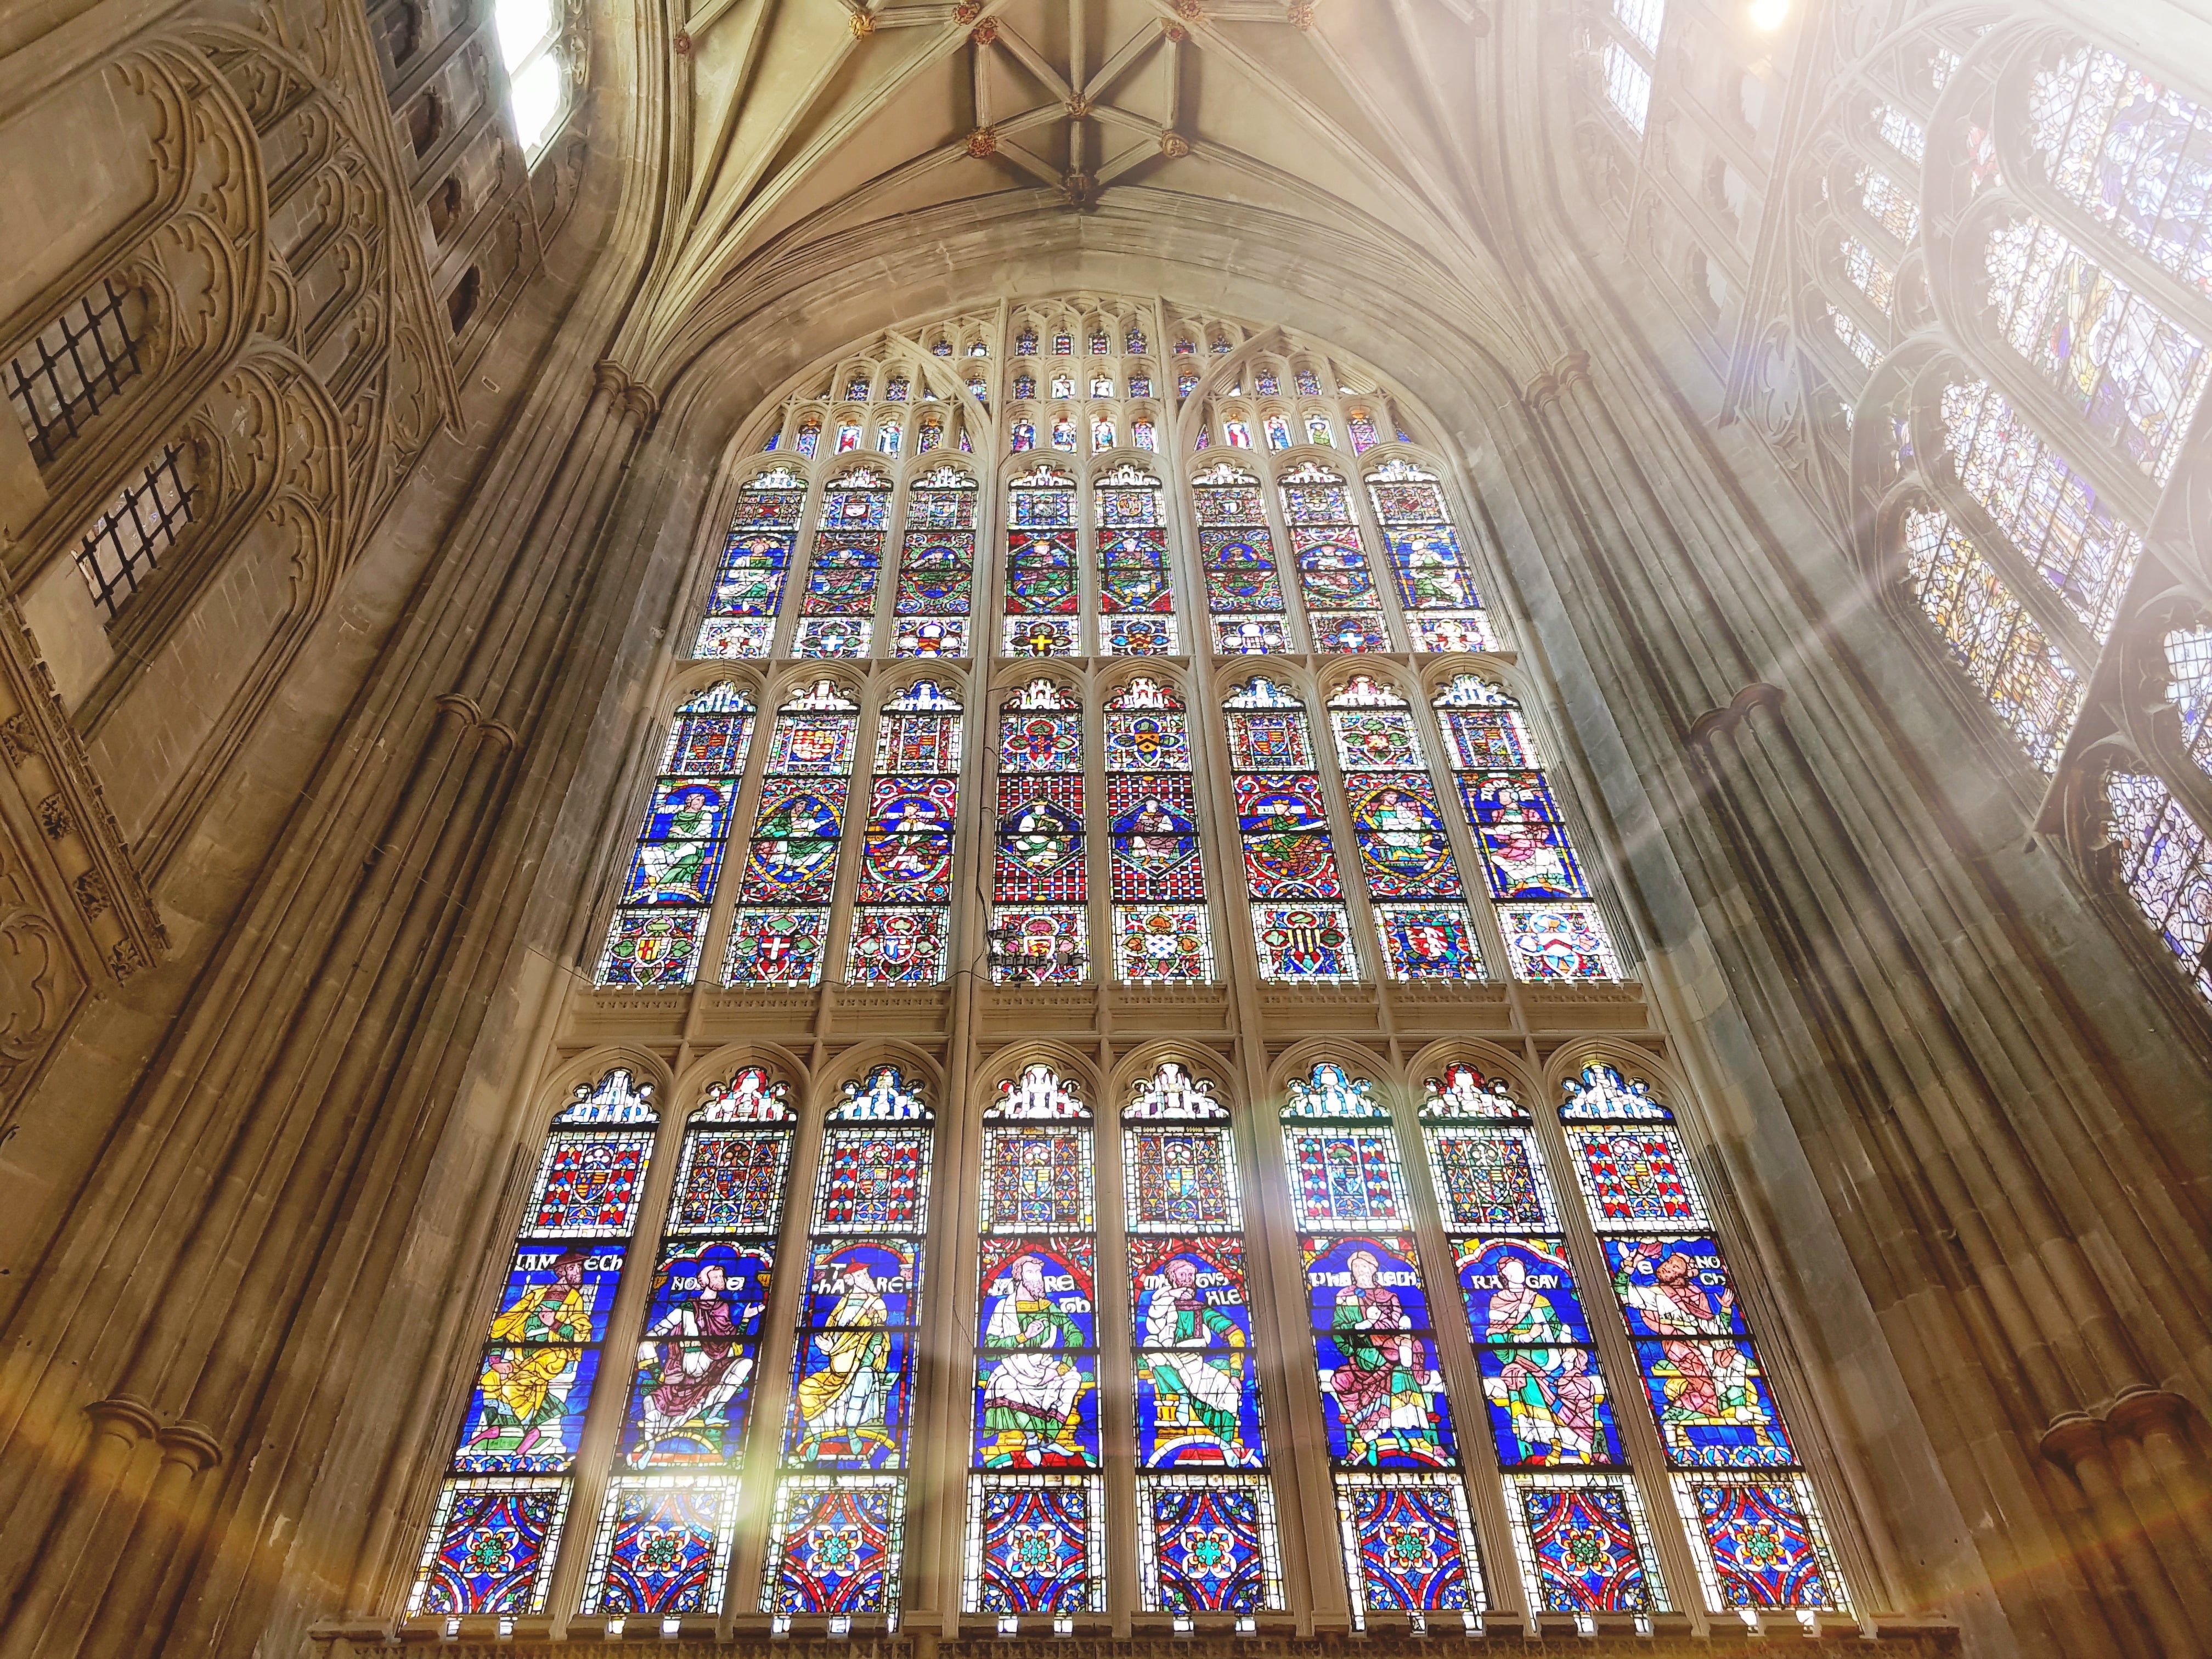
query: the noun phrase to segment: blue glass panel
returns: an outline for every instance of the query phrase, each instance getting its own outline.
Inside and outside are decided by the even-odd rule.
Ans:
[[[975,1415],[975,1465],[982,1468],[1094,1468],[1100,1466],[1095,1355],[1049,1349],[1013,1352],[978,1361]]]

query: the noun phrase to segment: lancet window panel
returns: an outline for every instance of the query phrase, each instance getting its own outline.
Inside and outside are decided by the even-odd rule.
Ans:
[[[658,1125],[650,1087],[617,1068],[594,1087],[579,1086],[574,1101],[555,1118],[530,1186],[523,1216],[408,1601],[410,1616],[526,1616],[544,1613],[571,1501],[574,1468],[599,1376],[611,1316],[641,1209]]]
[[[896,658],[965,658],[970,653],[969,630],[976,559],[978,490],[975,479],[960,469],[944,465],[914,479],[906,495],[901,556],[894,601],[893,653]]]
[[[1006,656],[1066,657],[1083,654],[1080,623],[1082,600],[1079,567],[1075,480],[1071,474],[1047,465],[1018,472],[1009,480],[1002,651]]]
[[[1642,1081],[1598,1061],[1566,1081],[1559,1116],[1586,1218],[1597,1235],[1672,1480],[1674,1498],[1695,1547],[1708,1605],[1715,1610],[1845,1609],[1850,1603],[1800,1452],[1781,1415],[1674,1115]]]
[[[1578,1285],[1554,1190],[1530,1115],[1504,1084],[1461,1063],[1427,1080],[1421,1110],[1430,1171],[1447,1230],[1474,1341],[1516,1554],[1531,1605],[1547,1613],[1646,1614],[1669,1606],[1639,1491],[1630,1474],[1613,1395]]]
[[[1440,1369],[1430,1302],[1395,1130],[1370,1081],[1324,1060],[1291,1081],[1281,1115],[1293,1221],[1297,1228],[1344,1565],[1357,1630],[1378,1613],[1404,1616],[1417,1631],[1440,1614],[1478,1628],[1486,1602],[1480,1554],[1464,1483],[1458,1430]]]
[[[1308,714],[1299,700],[1263,676],[1249,681],[1223,702],[1253,930],[1262,979],[1285,982],[1338,983],[1357,981],[1361,975]]]
[[[1214,652],[1221,655],[1279,653],[1291,650],[1285,599],[1273,540],[1262,506],[1259,477],[1225,461],[1197,471],[1191,483],[1198,529],[1200,561],[1206,584]]]
[[[878,718],[874,774],[854,891],[847,951],[846,978],[853,984],[934,985],[947,975],[952,911],[955,830],[961,784],[963,711],[934,681],[922,680],[887,701]]]
[[[1127,1222],[1141,1606],[1187,1619],[1227,1613],[1246,1621],[1261,1610],[1283,1607],[1280,1555],[1251,1310],[1253,1268],[1245,1247],[1243,1188],[1231,1124],[1211,1084],[1170,1060],[1136,1084],[1122,1117],[1122,1164]]]
[[[1381,593],[1345,480],[1337,473],[1309,460],[1279,475],[1277,482],[1306,624],[1316,652],[1348,653],[1390,650]]]
[[[1054,680],[1040,678],[1004,702],[999,722],[992,902],[992,975],[996,983],[1079,982],[1088,977],[1089,891],[1083,709],[1079,698]]]
[[[1105,1610],[1104,1492],[1098,1399],[1098,1251],[1092,1115],[1077,1086],[1040,1061],[1004,1083],[984,1117],[981,1149],[976,1356],[963,1605],[967,1612],[998,1614],[1004,1632],[1025,1615],[1065,1620]]]
[[[894,1626],[901,1611],[911,1427],[934,1146],[933,1115],[918,1085],[888,1064],[843,1086],[840,1101],[828,1110],[810,1215],[806,1280],[801,1297],[779,1474],[769,1510],[760,1606],[781,1633],[800,1615],[882,1617]]]
[[[1107,699],[1104,713],[1104,752],[1115,977],[1119,982],[1145,984],[1202,982],[1215,977],[1212,921],[1186,711],[1173,690],[1150,678],[1135,678]]]
[[[731,682],[721,682],[684,702],[669,731],[645,816],[623,877],[616,913],[602,951],[596,978],[604,985],[643,988],[683,986],[695,979],[709,914],[720,879],[726,838],[751,740],[755,714],[750,696]]]
[[[1462,811],[1474,842],[1515,978],[1541,982],[1619,979],[1622,973],[1604,915],[1591,894],[1564,815],[1521,708],[1507,693],[1477,675],[1455,676],[1432,700]]]
[[[869,655],[878,586],[883,570],[891,485],[888,473],[859,467],[831,479],[822,500],[791,655],[813,659],[861,659]]]
[[[806,492],[805,480],[796,471],[781,467],[757,476],[741,488],[693,653],[701,658],[763,658],[769,655],[793,555]],[[797,443],[803,456],[812,453],[807,422],[802,421]],[[810,416],[813,434],[819,434],[819,421]]]
[[[730,1565],[765,1316],[775,1274],[796,1126],[787,1085],[756,1066],[709,1088],[705,1103],[693,1113],[683,1140],[659,1251],[653,1262],[612,1474],[602,1506],[582,1602],[585,1613],[659,1618],[720,1611]]]
[[[1382,530],[1386,556],[1398,599],[1413,637],[1414,649],[1425,652],[1479,652],[1494,649],[1498,642],[1477,591],[1471,565],[1449,510],[1437,475],[1404,460],[1390,462],[1367,475],[1368,489]]]
[[[724,963],[725,984],[817,985],[823,975],[858,741],[860,708],[833,680],[823,679],[777,710]]]
[[[1098,652],[1114,657],[1173,654],[1179,647],[1161,488],[1158,479],[1136,466],[1125,465],[1091,480],[1098,579]]]

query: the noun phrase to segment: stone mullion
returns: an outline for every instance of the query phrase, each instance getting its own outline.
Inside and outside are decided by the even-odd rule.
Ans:
[[[833,451],[805,463],[808,477],[799,517],[792,533],[792,546],[781,601],[765,662],[794,659],[813,552],[819,536],[829,477],[842,461]],[[826,419],[823,434],[835,444]]]
[[[1103,696],[1098,686],[1103,672],[1119,659],[1079,659],[1072,665],[1077,677],[1082,733],[1086,926],[1089,931],[1088,961],[1082,982],[1094,988],[1093,1035],[1100,1042],[1092,1053],[1103,1076],[1110,1071],[1110,1056],[1100,1050],[1111,1036],[1101,1029],[1109,1018],[1108,988],[1112,982],[1111,814],[1108,805],[1103,737]]]
[[[860,684],[853,761],[848,775],[847,799],[839,840],[839,854],[824,933],[820,985],[823,991],[846,984],[846,949],[854,920],[853,910],[867,829],[872,815],[868,808],[877,776],[874,756],[886,694],[881,676],[870,673],[870,665],[865,661],[856,665]],[[818,1002],[825,1018],[834,1018],[835,994],[824,994]]]
[[[964,1601],[963,1586],[967,1556],[969,1490],[975,1477],[973,1428],[981,1332],[980,1265],[982,1117],[992,1101],[986,1079],[989,1060],[971,1052],[969,1071],[948,1080],[946,1103],[937,1111],[939,1139],[930,1218],[937,1295],[933,1322],[945,1337],[943,1375],[950,1380],[938,1403],[937,1468],[909,1475],[909,1504],[919,1474],[933,1473],[938,1511],[945,1522],[936,1535],[935,1572],[942,1596],[940,1634],[949,1641],[960,1638]]]
[[[1305,611],[1287,516],[1281,501],[1279,477],[1286,466],[1277,454],[1261,451],[1262,459],[1249,469],[1260,479],[1255,490],[1261,501],[1262,527],[1273,541],[1277,580],[1283,592],[1283,615],[1285,635],[1285,654],[1306,656],[1317,665],[1322,656]]]
[[[1356,454],[1339,471],[1345,475],[1347,505],[1379,601],[1389,650],[1419,655],[1413,625],[1401,603],[1384,531],[1369,494],[1368,472],[1384,463]],[[1346,399],[1340,395],[1335,398],[1337,416],[1349,440],[1350,429]],[[1372,407],[1381,405],[1380,397],[1368,400]],[[1392,417],[1385,409],[1382,417],[1386,426]],[[1394,437],[1384,437],[1382,444],[1395,444]]]
[[[1337,754],[1334,727],[1327,702],[1326,680],[1316,672],[1309,688],[1303,688],[1316,774],[1321,780],[1344,906],[1354,950],[1363,966],[1358,982],[1374,986],[1379,1028],[1395,1061],[1398,1058],[1389,987],[1393,983],[1368,887],[1369,874],[1350,809],[1348,791]]]
[[[724,985],[727,950],[749,864],[754,821],[767,779],[767,759],[780,711],[767,690],[773,679],[763,665],[760,691],[756,694],[752,730],[726,835],[723,872],[701,937],[699,957],[690,989],[692,1023],[696,1024],[702,989]]]
[[[1094,1105],[1095,1232],[1094,1322],[1097,1337],[1102,1483],[1107,1510],[1107,1607],[1115,1640],[1127,1640],[1140,1603],[1138,1566],[1138,1529],[1143,1523],[1135,1484],[1141,1469],[1136,1446],[1134,1406],[1134,1332],[1129,1293],[1128,1234],[1122,1137],[1117,1101],[1105,1097]],[[1110,1066],[1101,1065],[1101,1078],[1111,1077]]]
[[[1933,1125],[1907,1111],[1893,1110],[1889,1121],[1903,1142],[1893,1156],[1893,1167],[1918,1170],[1937,1212],[1929,1224],[1939,1231],[1948,1222],[1969,1265],[1970,1276],[1962,1304],[1968,1327],[1979,1335],[1988,1368],[1977,1379],[1985,1384],[1991,1376],[2010,1379],[2022,1392],[2021,1405],[2033,1416],[2014,1431],[2023,1438],[2036,1432],[2033,1421],[2051,1419],[2053,1397],[2065,1398],[2063,1379],[2054,1374],[2051,1362],[2036,1363],[2045,1344],[2027,1311],[2030,1298],[2016,1286],[2008,1255],[1987,1231],[1987,1212],[2002,1213],[2004,1198],[1991,1194],[1978,1203],[1963,1190],[1961,1177]],[[1856,1032],[1851,1046],[1879,1071],[1911,1068],[1908,1054],[1891,1051],[1882,1029],[1912,1029],[1900,1011],[1893,1010],[1879,1028]],[[1845,1010],[1886,1003],[1879,974],[1849,961],[1849,949],[1839,937],[1833,946],[1847,951],[1841,977],[1859,981],[1861,1000],[1838,998],[1846,1026],[1865,1024],[1868,1015],[1851,1019]],[[1891,1102],[1912,1102],[1942,1086],[1931,1079],[1891,1075],[1878,1085]],[[1723,769],[1745,776],[1746,783],[1729,791],[1739,804],[1790,798],[1760,790],[1749,759]],[[1839,893],[1826,902],[1807,890],[1790,902],[1792,914],[1850,914]],[[1790,844],[1779,826],[1758,824],[1754,811],[1753,833],[1762,843],[1778,847]],[[2142,1630],[2136,1652],[2190,1651],[2173,1648]],[[2106,1595],[2106,1613],[2117,1632],[2134,1625]],[[1808,881],[1822,865],[1798,866],[1799,878]],[[2100,1544],[2091,1544],[2093,1556],[2105,1553]],[[1962,1383],[1975,1375],[1955,1374]]]

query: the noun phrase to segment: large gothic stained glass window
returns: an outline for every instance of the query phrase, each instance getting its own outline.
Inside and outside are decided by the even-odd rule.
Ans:
[[[1243,1242],[1243,1189],[1232,1132],[1210,1083],[1166,1060],[1135,1086],[1123,1116],[1122,1149],[1133,1340],[1142,1605],[1187,1618],[1201,1613],[1249,1614],[1281,1605],[1281,1572],[1251,1315],[1251,1272]]]
[[[760,1604],[786,1632],[794,1614],[874,1615],[895,1620],[900,1610],[915,1362],[933,1148],[932,1117],[919,1091],[888,1065],[843,1087],[842,1100],[827,1115],[809,1228],[809,1266],[801,1302],[781,1461],[770,1513]]]
[[[635,1230],[658,1123],[649,1085],[634,1086],[630,1073],[617,1069],[594,1089],[579,1086],[574,1102],[556,1116],[538,1161],[513,1254],[410,1597],[409,1612],[445,1616],[535,1614],[544,1610],[571,1495],[571,1477],[631,1236]]]
[[[993,977],[999,982],[1079,981],[1086,977],[1088,923],[1083,715],[1079,701],[1054,680],[1039,678],[1006,701],[1001,710],[998,738],[997,808],[992,896]]]
[[[857,741],[859,708],[830,680],[823,679],[778,709],[750,836],[723,977],[727,984],[816,984],[822,975]]]
[[[1457,1431],[1440,1373],[1429,1303],[1396,1133],[1370,1082],[1325,1060],[1291,1082],[1282,1115],[1285,1152],[1346,1574],[1357,1629],[1377,1611],[1405,1614],[1419,1630],[1433,1613],[1455,1614],[1475,1628],[1486,1603],[1476,1536],[1462,1474]]]
[[[583,1602],[584,1612],[659,1617],[720,1611],[738,1515],[738,1483],[788,1182],[793,1124],[787,1086],[756,1066],[711,1089],[685,1132],[659,1253],[653,1267],[614,1474],[604,1502]]]
[[[1106,701],[1104,757],[1116,978],[1125,983],[1174,983],[1211,980],[1214,969],[1205,870],[1185,710],[1171,691],[1149,678],[1134,678]]]
[[[600,983],[644,988],[688,984],[694,978],[753,727],[752,702],[739,688],[725,681],[686,701],[669,732],[644,823],[639,831],[597,973]]]
[[[1253,678],[1224,701],[1235,798],[1261,977],[1277,981],[1328,983],[1357,981],[1359,971],[1307,713],[1302,702],[1265,677]]]
[[[923,679],[887,702],[878,720],[874,779],[854,899],[847,955],[847,980],[853,984],[933,984],[945,978],[949,939],[955,830],[962,751],[962,708],[933,681]]]
[[[1144,656],[1173,653],[1179,648],[1159,480],[1139,468],[1125,465],[1092,480],[1098,570],[1099,649],[1103,655]]]
[[[985,1117],[981,1152],[976,1370],[963,1607],[999,1615],[1006,1633],[1024,1614],[1066,1618],[1104,1610],[1104,1509],[1097,1400],[1097,1228],[1091,1114],[1073,1087],[1041,1062],[1005,1083]]]
[[[806,491],[803,477],[780,467],[758,475],[740,490],[704,618],[695,642],[694,655],[703,658],[759,658],[769,655]],[[811,456],[811,434],[801,432],[801,453]]]

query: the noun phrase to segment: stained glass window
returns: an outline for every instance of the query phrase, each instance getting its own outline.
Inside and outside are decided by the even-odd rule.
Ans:
[[[730,1562],[750,1408],[789,1177],[793,1122],[786,1085],[756,1066],[711,1087],[684,1133],[661,1247],[653,1267],[614,1470],[603,1505],[582,1603],[585,1613],[659,1617],[720,1611]]]
[[[1527,981],[1616,980],[1620,972],[1605,921],[1592,897],[1560,808],[1519,707],[1504,690],[1477,675],[1455,676],[1433,702],[1462,811],[1474,837],[1515,976]]]
[[[1894,273],[1860,238],[1846,236],[1838,246],[1844,274],[1884,315],[1891,313],[1893,300]]]
[[[1346,421],[1356,453],[1362,453],[1382,441],[1370,413],[1364,409],[1356,408],[1347,411]]]
[[[2212,111],[2101,50],[2081,48],[2035,75],[2029,100],[2032,142],[2042,156],[2051,184],[2163,268],[2201,291],[2212,293]]]
[[[1668,1605],[1649,1528],[1616,1425],[1616,1402],[1605,1377],[1566,1243],[1552,1183],[1529,1116],[1504,1085],[1462,1063],[1426,1081],[1421,1111],[1430,1170],[1457,1265],[1459,1285],[1468,1315],[1516,1555],[1530,1604],[1547,1613],[1650,1613]]]
[[[1465,900],[1464,890],[1412,708],[1405,699],[1361,674],[1328,699],[1328,718],[1383,963],[1396,980],[1470,980],[1485,976],[1480,951]]]
[[[920,1091],[888,1065],[843,1086],[841,1101],[828,1112],[810,1222],[808,1273],[801,1299],[781,1474],[770,1510],[761,1603],[781,1632],[797,1614],[881,1615],[895,1625],[900,1606],[908,1454],[933,1143],[931,1116]]]
[[[1267,980],[1314,983],[1351,982],[1360,976],[1306,710],[1296,697],[1264,677],[1253,678],[1224,699],[1224,704],[1247,884],[1261,976]]]
[[[860,447],[861,427],[858,416],[854,414],[842,421],[836,431],[834,453],[843,453],[856,450]]]
[[[810,414],[801,420],[796,434],[796,446],[802,458],[811,459],[816,453],[823,422],[818,416]]]
[[[1626,31],[1649,52],[1656,53],[1664,14],[1664,0],[1614,0],[1613,14]]]
[[[689,985],[694,977],[752,732],[753,703],[735,684],[722,681],[684,702],[672,726],[645,817],[635,843],[597,975],[601,984],[643,988]]]
[[[975,481],[962,469],[946,465],[915,478],[907,494],[902,552],[894,603],[893,647],[896,657],[964,657],[969,654],[969,619],[973,593],[978,494]]]
[[[1306,623],[1316,653],[1348,653],[1389,650],[1380,595],[1343,477],[1310,460],[1285,471],[1279,479],[1281,505],[1287,525]]]
[[[1382,532],[1394,582],[1417,650],[1425,652],[1487,651],[1497,644],[1474,585],[1473,573],[1435,474],[1404,460],[1394,460],[1368,474],[1368,487]]]
[[[2070,608],[2100,641],[2110,634],[2120,601],[2142,550],[2142,538],[2103,503],[2094,488],[2054,453],[1992,386],[1983,384],[1948,388],[1942,398],[1943,421],[1960,482],[1989,512],[2016,548],[2066,599]]]
[[[1169,655],[1179,649],[1169,567],[1160,481],[1140,468],[1125,464],[1092,480],[1098,570],[1098,649],[1103,655]]]
[[[855,754],[859,710],[834,682],[823,678],[777,711],[725,963],[725,983],[812,985],[820,982]]]
[[[1600,58],[1604,87],[1609,102],[1632,129],[1640,136],[1645,130],[1652,84],[1650,72],[1619,42],[1606,42]]]
[[[1875,129],[1879,137],[1908,161],[1917,163],[1923,160],[1925,147],[1924,131],[1919,122],[1895,106],[1885,103],[1878,106],[1875,113]]]
[[[2112,837],[2121,850],[2120,877],[2201,994],[2212,1000],[2212,854],[2203,830],[2161,781],[2153,776],[2121,771],[2106,780]],[[2212,774],[2212,629],[2193,628],[2168,634],[2164,645],[2172,677],[2168,690],[2181,720],[2185,753],[2201,769]]]
[[[530,1615],[543,1612],[571,1495],[570,1477],[601,1360],[601,1351],[645,1186],[657,1125],[649,1085],[634,1085],[630,1073],[617,1068],[592,1087],[579,1086],[573,1103],[555,1118],[532,1182],[515,1246],[409,1601],[410,1615]]]
[[[861,466],[831,480],[823,500],[792,654],[805,659],[863,658],[868,655],[878,586],[883,564],[891,487],[887,473]]]
[[[993,884],[992,972],[997,983],[1079,982],[1088,977],[1083,717],[1079,700],[1054,681],[1039,678],[1006,702],[1000,719]]]
[[[1214,975],[1211,929],[1186,714],[1173,693],[1150,678],[1134,678],[1107,701],[1103,716],[1115,979],[1123,983],[1176,983],[1211,981]]]
[[[1992,232],[1985,250],[1990,301],[2005,339],[2082,414],[2093,433],[2114,443],[2129,460],[2162,484],[2168,477],[2212,368],[2204,344],[2056,228],[2029,218]]]
[[[780,467],[756,477],[740,490],[704,618],[695,642],[694,655],[703,658],[755,658],[769,656],[792,556],[806,487],[803,477]],[[812,434],[803,423],[799,440],[801,454],[812,454]],[[816,434],[820,422],[809,416]]]
[[[1091,1114],[1074,1088],[1042,1063],[1000,1085],[1000,1097],[986,1112],[981,1149],[976,1364],[963,1607],[999,1615],[1001,1632],[1011,1634],[1024,1614],[1061,1620],[1105,1610],[1104,1503],[1098,1412],[1097,1242]]]
[[[1847,349],[1863,366],[1871,368],[1880,361],[1882,348],[1850,315],[1830,302],[1826,307],[1831,324],[1837,336]]]
[[[1198,523],[1200,561],[1205,574],[1215,653],[1220,654],[1282,653],[1290,649],[1284,594],[1273,544],[1261,502],[1260,481],[1253,472],[1225,460],[1194,474],[1191,489]]]
[[[1567,1082],[1559,1115],[1584,1212],[1597,1234],[1669,1468],[1677,1506],[1697,1550],[1700,1575],[1712,1610],[1809,1607],[1843,1610],[1848,1602],[1813,1492],[1775,1401],[1673,1115],[1643,1083],[1601,1061]]]
[[[850,984],[936,984],[947,972],[956,818],[963,748],[961,706],[933,681],[922,680],[886,702],[878,721],[874,777],[851,914],[846,975]]]
[[[933,411],[923,414],[918,426],[917,453],[930,453],[939,447],[943,440],[944,422],[941,416]]]
[[[1857,181],[1861,192],[1861,204],[1870,217],[1902,244],[1911,242],[1917,234],[1920,211],[1909,193],[1887,174],[1875,168],[1863,167],[1857,170]]]
[[[1291,1082],[1282,1116],[1292,1210],[1305,1276],[1307,1304],[1355,1628],[1364,1629],[1375,1613],[1402,1613],[1417,1631],[1435,1613],[1456,1613],[1475,1629],[1486,1604],[1479,1552],[1462,1474],[1457,1431],[1438,1365],[1436,1340],[1395,1130],[1371,1083],[1325,1060]]]
[[[899,453],[902,437],[902,426],[895,420],[886,420],[878,422],[877,433],[877,447],[878,453],[895,457]]]
[[[1306,442],[1326,447],[1333,447],[1334,442],[1332,428],[1327,416],[1318,411],[1308,411],[1304,417]]]
[[[1920,508],[1905,515],[1907,575],[1917,599],[1939,630],[1953,656],[2040,770],[2051,771],[2075,714],[2080,690],[2077,675],[1965,535],[1940,511]]]
[[[1131,1292],[1141,1606],[1187,1618],[1209,1613],[1249,1614],[1283,1605],[1279,1556],[1255,1355],[1238,1163],[1227,1111],[1213,1097],[1213,1085],[1170,1060],[1136,1085],[1123,1115],[1122,1148]]]
[[[1003,650],[1008,656],[1070,656],[1081,654],[1079,630],[1080,601],[1076,557],[1075,483],[1072,476],[1047,465],[1010,479]]]

